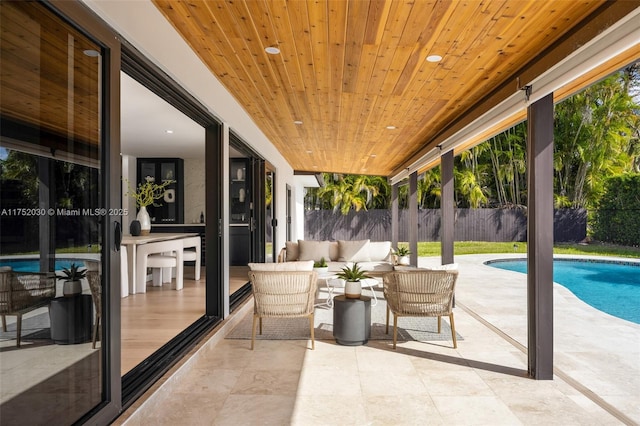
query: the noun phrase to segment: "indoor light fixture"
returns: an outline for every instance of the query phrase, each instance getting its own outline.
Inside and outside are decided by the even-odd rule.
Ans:
[[[173,134],[174,132],[173,130],[169,129],[168,129],[164,132],[168,134]]]
[[[386,126],[386,129],[391,130],[397,129],[396,128],[396,126],[390,125]]]
[[[101,54],[96,50],[92,49],[85,49],[87,50],[83,50],[83,52],[86,56],[93,57],[97,57]]]
[[[297,125],[302,125],[303,123],[303,122],[299,120],[295,120],[293,123]]]
[[[425,59],[429,62],[439,62],[443,59],[442,56],[438,55],[430,55]]]
[[[280,49],[276,47],[272,46],[270,46],[265,48],[265,51],[269,54],[275,55],[280,53]]]

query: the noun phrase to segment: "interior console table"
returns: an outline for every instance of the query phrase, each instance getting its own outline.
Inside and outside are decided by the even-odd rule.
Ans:
[[[50,308],[51,339],[57,344],[74,344],[87,342],[91,341],[92,321],[92,296],[83,294],[70,297],[57,297],[51,301]]]
[[[337,343],[341,345],[353,346],[362,345],[367,343],[371,333],[371,298],[366,296],[361,296],[357,299],[347,298],[343,295],[333,297],[334,304],[333,317],[333,335]]]

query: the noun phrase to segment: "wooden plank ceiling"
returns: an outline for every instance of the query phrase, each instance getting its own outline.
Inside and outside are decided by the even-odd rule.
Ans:
[[[256,123],[297,171],[326,171],[387,176],[425,146],[444,128],[452,123],[499,85],[514,78],[518,71],[601,6],[605,1],[542,1],[538,0],[504,1],[428,1],[424,0],[292,1],[235,0],[231,1],[153,0],[157,7],[228,90],[244,107]],[[434,63],[425,60],[430,55],[442,55],[442,61]],[[268,47],[278,47],[280,54],[270,55],[264,51]]]

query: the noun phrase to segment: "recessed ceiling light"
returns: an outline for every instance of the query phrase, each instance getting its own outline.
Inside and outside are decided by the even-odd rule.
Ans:
[[[443,59],[442,56],[438,55],[430,55],[425,59],[429,62],[439,62]]]
[[[307,155],[308,154],[312,154],[314,152],[311,150],[306,150]]]
[[[293,123],[297,125],[302,125],[303,123],[303,122],[299,120],[295,120]]]
[[[82,52],[87,56],[92,57],[96,57],[100,55],[100,54],[97,50],[91,49],[82,50],[84,51]]]
[[[165,132],[168,134],[173,134],[174,132],[173,130],[167,129]]]
[[[376,158],[376,154],[371,154],[370,157],[372,158]]]
[[[396,126],[390,125],[385,127],[387,128],[385,129],[392,130],[396,129]]]
[[[265,48],[265,51],[269,54],[275,55],[280,53],[280,49],[276,47],[272,46],[270,46]]]

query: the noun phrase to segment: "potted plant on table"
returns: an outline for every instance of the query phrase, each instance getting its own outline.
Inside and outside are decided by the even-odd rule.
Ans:
[[[403,265],[405,266],[410,264],[410,260],[409,256],[411,253],[409,249],[407,247],[403,246],[399,246],[396,251],[397,260],[397,264],[399,265]]]
[[[57,278],[64,281],[63,286],[63,296],[67,297],[71,297],[82,293],[82,288],[81,279],[86,278],[87,269],[80,270],[80,265],[72,263],[69,268],[62,268],[62,275]]]
[[[345,266],[337,275],[338,278],[345,280],[345,297],[350,298],[359,298],[361,294],[362,290],[362,286],[360,281],[366,279],[371,278],[368,274],[359,267],[357,263],[354,263],[351,267]]]
[[[167,186],[175,182],[174,180],[163,180],[161,184],[155,183],[155,178],[147,175],[144,183],[140,183],[135,191],[129,186],[129,182],[127,181],[129,189],[126,195],[135,198],[137,207],[139,207],[139,211],[135,219],[140,222],[140,234],[145,235],[149,233],[151,228],[151,220],[146,207],[150,205],[159,206],[161,205],[155,201],[164,197]]]
[[[327,274],[329,269],[326,261],[324,257],[323,257],[318,261],[314,262],[314,270],[319,274]]]

